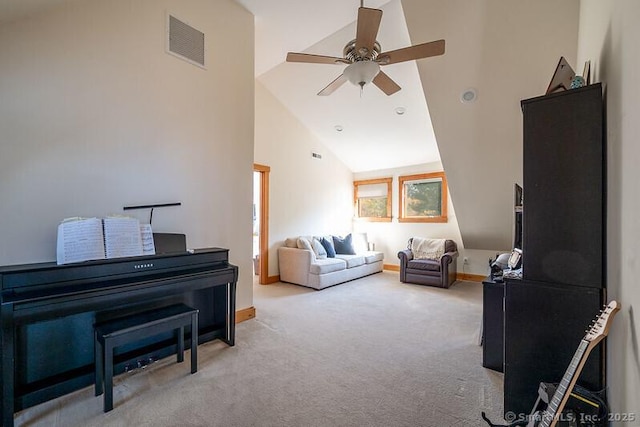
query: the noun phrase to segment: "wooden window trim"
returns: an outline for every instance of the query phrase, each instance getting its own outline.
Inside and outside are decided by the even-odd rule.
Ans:
[[[372,222],[392,222],[392,185],[393,177],[388,178],[382,178],[363,180],[358,180],[353,182],[354,188],[354,215],[357,220]],[[358,217],[358,186],[365,185],[371,185],[374,184],[387,184],[387,217]]]
[[[433,172],[435,173],[414,174],[416,175],[401,176],[398,178],[399,184],[399,190],[398,195],[399,200],[398,221],[407,223],[411,222],[416,223],[444,223],[448,222],[447,210],[448,204],[448,189],[446,177],[444,172]],[[405,217],[404,206],[404,201],[405,197],[404,190],[404,182],[428,179],[433,179],[439,177],[442,181],[442,209],[441,216],[433,217]]]

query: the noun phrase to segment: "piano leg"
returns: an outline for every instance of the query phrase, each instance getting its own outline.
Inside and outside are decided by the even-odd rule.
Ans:
[[[197,357],[198,335],[199,328],[198,323],[198,313],[193,313],[191,323],[192,324],[191,335],[191,373],[193,374],[197,372]]]
[[[103,392],[103,379],[104,368],[103,349],[102,345],[99,340],[97,331],[94,331],[94,336],[95,368],[95,396],[100,396]]]
[[[104,405],[103,410],[105,413],[113,409],[113,355],[114,349],[110,341],[104,344],[105,351],[104,360]]]
[[[235,346],[235,317],[236,295],[236,281],[228,283],[226,288],[227,294],[227,305],[225,337],[223,339],[224,342],[231,346]]]

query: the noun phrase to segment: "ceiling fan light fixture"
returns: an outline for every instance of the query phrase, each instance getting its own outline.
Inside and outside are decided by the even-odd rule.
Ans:
[[[346,67],[343,74],[352,84],[362,87],[372,82],[372,81],[380,71],[380,65],[373,61],[359,61],[351,64]]]
[[[360,94],[362,98],[364,86],[373,82],[385,95],[390,96],[401,90],[400,86],[385,73],[380,71],[380,67],[382,66],[442,55],[445,53],[445,39],[438,40],[383,52],[380,43],[376,40],[379,30],[383,12],[381,9],[368,8],[363,6],[363,0],[361,0],[361,6],[358,10],[358,14],[356,22],[356,37],[344,46],[342,58],[331,56],[291,52],[287,53],[287,62],[315,63],[320,64],[347,64],[342,74],[319,92],[318,96],[327,96],[348,81],[360,87]]]

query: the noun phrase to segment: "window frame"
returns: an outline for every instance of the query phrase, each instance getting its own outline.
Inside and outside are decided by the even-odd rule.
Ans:
[[[392,184],[393,178],[389,177],[387,178],[380,178],[364,180],[357,180],[353,182],[354,190],[354,217],[358,220],[373,222],[392,222]],[[387,184],[387,202],[386,204],[387,216],[383,217],[359,217],[359,208],[358,187],[365,185],[374,185],[376,184]]]
[[[410,175],[398,177],[399,187],[399,199],[398,222],[404,222],[427,223],[444,223],[448,222],[447,210],[448,204],[448,187],[445,173],[443,172],[436,172]],[[406,217],[404,206],[405,196],[405,183],[415,181],[425,180],[426,179],[441,179],[442,184],[441,199],[441,215],[430,217]]]

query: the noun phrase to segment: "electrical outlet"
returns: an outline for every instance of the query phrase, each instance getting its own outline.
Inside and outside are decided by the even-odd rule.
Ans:
[[[468,265],[469,264],[469,260],[468,257],[464,257],[463,259],[463,263],[464,265]]]

